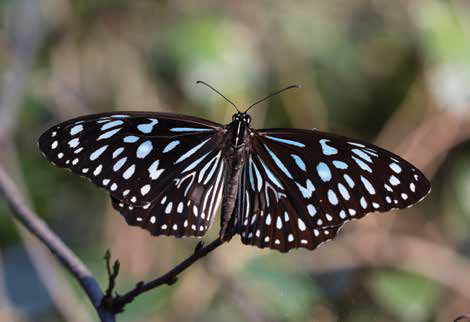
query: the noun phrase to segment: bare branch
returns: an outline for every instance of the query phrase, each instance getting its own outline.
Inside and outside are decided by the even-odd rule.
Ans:
[[[202,242],[198,243],[192,255],[187,258],[163,275],[149,282],[145,283],[142,281],[136,284],[135,288],[123,295],[117,295],[110,301],[106,303],[104,301],[103,305],[108,305],[108,310],[114,314],[122,312],[125,306],[130,303],[139,295],[145,292],[166,284],[167,285],[172,285],[177,281],[178,275],[193,264],[198,260],[217,248],[223,244],[223,242],[219,237],[206,246],[203,246]]]
[[[2,166],[0,166],[0,194],[2,194],[17,219],[51,251],[65,268],[74,276],[86,293],[96,310],[102,321],[111,322],[115,321],[114,315],[103,309],[100,305],[103,295],[98,283],[86,266],[63,242],[32,210],[27,207],[18,189],[14,183],[9,177]]]

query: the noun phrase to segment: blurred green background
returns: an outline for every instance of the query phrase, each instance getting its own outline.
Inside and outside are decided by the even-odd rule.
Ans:
[[[286,85],[301,83],[303,88],[277,96],[252,110],[253,127],[281,127],[316,128],[368,140],[403,156],[423,170],[433,183],[432,193],[418,206],[402,211],[370,216],[346,225],[336,240],[313,252],[298,250],[283,254],[242,245],[237,237],[187,270],[173,287],[165,286],[141,296],[126,308],[118,321],[391,321],[450,321],[470,311],[470,2],[466,0],[442,1],[434,0],[232,1],[68,0],[1,0],[0,5],[0,162],[21,186],[34,209],[89,266],[104,288],[107,276],[102,258],[107,248],[122,262],[117,291],[122,293],[137,282],[163,273],[192,252],[196,239],[151,238],[147,232],[127,226],[122,217],[113,210],[106,194],[85,181],[48,164],[35,145],[40,134],[55,123],[83,114],[116,110],[170,111],[198,116],[222,123],[228,123],[235,110],[206,87],[194,85],[197,79],[208,81],[242,107]],[[14,221],[4,202],[0,199],[0,321],[98,321],[83,292],[42,246]],[[217,222],[204,240],[209,241],[217,236]]]

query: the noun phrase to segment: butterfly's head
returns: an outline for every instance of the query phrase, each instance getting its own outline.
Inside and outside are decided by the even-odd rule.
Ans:
[[[240,122],[246,125],[249,125],[251,121],[251,119],[250,115],[245,112],[239,112],[235,114],[234,114],[232,118],[232,122]]]

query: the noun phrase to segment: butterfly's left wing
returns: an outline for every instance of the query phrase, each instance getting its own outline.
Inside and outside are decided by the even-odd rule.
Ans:
[[[418,169],[397,155],[366,142],[313,130],[277,129],[255,131],[249,141],[249,157],[242,171],[242,176],[239,187],[237,213],[237,228],[243,243],[257,246],[261,248],[268,247],[284,252],[292,248],[314,249],[322,242],[334,238],[338,230],[345,221],[361,217],[370,212],[383,212],[396,208],[408,207],[421,200],[430,190],[430,183]]]
[[[43,134],[39,140],[39,147],[49,161],[59,167],[65,168],[88,179],[99,187],[109,191],[114,207],[125,217],[128,224],[137,225],[149,231],[154,235],[193,236],[203,236],[210,225],[222,193],[225,169],[222,153],[225,132],[222,125],[199,118],[168,113],[136,112],[118,112],[89,115],[73,119],[54,126]]]

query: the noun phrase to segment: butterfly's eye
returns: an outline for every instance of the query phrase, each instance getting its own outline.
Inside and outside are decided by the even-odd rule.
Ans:
[[[232,122],[240,120],[239,119],[239,118],[237,114],[234,114],[232,118]]]
[[[247,123],[248,125],[251,121],[251,119],[250,115],[246,114],[244,117],[243,121]]]

